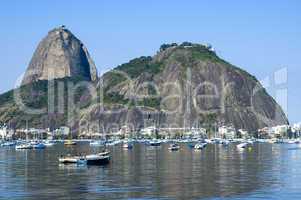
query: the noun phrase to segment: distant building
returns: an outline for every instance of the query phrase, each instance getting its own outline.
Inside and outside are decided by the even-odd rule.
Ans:
[[[241,129],[239,129],[238,132],[239,137],[244,139],[248,139],[250,136],[247,130]]]
[[[0,128],[0,135],[1,139],[6,139],[8,134],[8,131],[6,126],[4,126]]]
[[[259,138],[263,138],[267,139],[272,138],[285,138],[289,137],[290,130],[290,126],[288,125],[277,125],[279,126],[269,127],[265,127],[261,129],[258,130],[258,134]]]
[[[277,125],[279,126],[272,127],[274,133],[274,137],[278,138],[279,137],[283,137],[281,138],[286,137],[287,137],[289,132],[290,127],[288,126],[290,125]]]
[[[272,128],[270,127],[265,127],[263,128],[258,130],[258,137],[262,139],[269,139],[274,137],[274,132]]]
[[[146,137],[151,137],[155,135],[156,131],[156,127],[155,126],[151,126],[149,127],[148,127],[141,129],[140,134],[141,136]]]
[[[184,137],[186,138],[190,138],[195,139],[208,137],[206,135],[206,129],[202,128],[193,128],[189,131],[184,132]]]
[[[61,137],[61,136],[65,137],[69,135],[70,133],[70,128],[65,126],[63,126],[59,128],[54,131],[54,136]]]
[[[234,139],[236,136],[236,131],[234,127],[230,126],[222,126],[218,128],[218,132],[221,138],[230,139]]]
[[[300,137],[301,135],[301,123],[296,123],[298,124],[293,124],[291,128],[292,132],[295,138],[296,137]]]

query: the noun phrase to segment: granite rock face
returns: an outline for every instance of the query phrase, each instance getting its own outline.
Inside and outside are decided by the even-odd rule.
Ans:
[[[91,81],[97,81],[97,71],[95,65],[88,52],[86,48],[79,39],[76,38],[69,30],[62,26],[63,27],[56,28],[50,31],[46,37],[40,42],[31,60],[22,82],[23,85],[40,80],[49,80],[70,77],[82,78]]]
[[[269,126],[288,124],[288,120],[281,108],[271,96],[269,95],[256,78],[245,71],[221,59],[209,48],[203,45],[195,44],[187,45],[171,45],[171,47],[160,50],[154,57],[143,57],[135,59],[126,64],[119,66],[113,71],[107,73],[103,76],[105,96],[109,101],[111,105],[113,103],[125,105],[120,113],[121,117],[115,112],[113,117],[102,118],[104,126],[111,123],[120,124],[130,124],[139,125],[138,129],[144,126],[171,126],[186,127],[231,125],[238,129],[246,129],[250,131],[257,131],[257,129]],[[126,109],[131,116],[142,116],[131,121],[131,117],[125,117]],[[133,109],[133,105],[137,105],[140,109]]]
[[[68,91],[64,91],[64,107],[55,105],[57,109],[48,110],[44,113],[37,115],[26,113],[14,100],[14,93],[16,89],[0,95],[0,122],[9,123],[15,127],[23,127],[27,119],[32,127],[58,127],[63,125],[71,127],[75,130],[74,133],[82,133],[81,124],[89,124],[89,127],[98,127],[94,131],[106,132],[115,131],[126,125],[135,130],[150,126],[163,127],[195,127],[200,126],[212,131],[212,126],[231,125],[238,129],[245,129],[254,132],[263,127],[288,124],[288,120],[281,108],[262,86],[256,78],[245,71],[219,58],[211,48],[204,45],[187,43],[181,44],[164,45],[154,56],[145,56],[134,59],[107,72],[97,79],[96,68],[87,51],[80,41],[67,30],[62,27],[50,31],[48,35],[39,45],[33,57],[23,82],[25,84],[20,89],[26,105],[36,108],[48,108],[48,96],[47,80],[56,79],[57,86],[62,80],[66,86],[70,78],[77,83],[72,77],[80,77],[94,82],[98,92],[90,98],[85,89],[79,89],[74,96],[75,100],[71,107],[77,109],[71,112],[67,110],[70,101],[67,97]],[[49,71],[54,71],[49,77]]]

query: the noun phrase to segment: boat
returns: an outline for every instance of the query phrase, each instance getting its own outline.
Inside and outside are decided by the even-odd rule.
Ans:
[[[51,141],[47,140],[47,141],[43,143],[46,147],[50,147],[54,145],[55,145],[55,143]]]
[[[12,141],[8,141],[1,144],[2,147],[9,147],[17,145],[16,144],[16,143]]]
[[[132,149],[133,148],[133,144],[129,142],[127,142],[123,144],[123,148],[126,149]]]
[[[37,144],[33,144],[32,147],[34,149],[44,149],[47,147],[42,143],[35,143]]]
[[[110,156],[109,153],[102,153],[98,154],[94,154],[85,156],[84,159],[86,159],[87,166],[88,165],[104,165],[109,164],[110,160]]]
[[[113,146],[117,145],[121,143],[121,140],[117,140],[113,141],[109,141],[105,142],[105,146]]]
[[[207,143],[198,143],[194,146],[194,149],[199,150],[200,150],[204,149],[207,145]]]
[[[104,144],[104,142],[99,140],[95,140],[90,142],[90,146],[96,146],[94,147],[99,146],[103,146]]]
[[[221,144],[224,146],[228,146],[230,143],[230,141],[228,140],[223,140]]]
[[[151,140],[153,141],[149,141],[149,145],[152,146],[160,146],[161,144],[162,143],[158,140]]]
[[[60,158],[59,156],[59,162],[63,164],[79,164],[96,165],[104,165],[109,164],[110,160],[110,153],[108,152],[103,152],[101,153],[88,155],[82,156],[72,156],[68,155],[65,157],[61,156]]]
[[[205,139],[204,141],[209,144],[215,143],[214,142],[214,141],[210,139]]]
[[[59,159],[59,162],[63,164],[79,164],[83,163],[84,159],[78,156],[74,156],[68,155],[65,157],[61,156]]]
[[[178,151],[180,149],[180,145],[179,145],[175,143],[173,145],[172,143],[168,149],[171,151]]]
[[[78,144],[74,141],[72,140],[66,140],[64,143],[64,145],[69,146]]]
[[[15,146],[16,151],[17,150],[26,149],[31,149],[34,147],[29,143],[22,143],[24,144],[19,144]]]
[[[249,144],[245,142],[245,143],[238,144],[237,147],[238,148],[243,149],[247,147],[248,145]]]

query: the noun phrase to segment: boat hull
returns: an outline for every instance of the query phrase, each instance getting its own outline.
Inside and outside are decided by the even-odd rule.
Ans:
[[[106,165],[110,163],[110,157],[108,156],[103,158],[97,159],[87,159],[86,163],[88,164],[86,165]]]

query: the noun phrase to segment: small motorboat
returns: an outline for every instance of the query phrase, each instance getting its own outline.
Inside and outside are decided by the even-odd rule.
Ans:
[[[171,151],[178,151],[180,149],[180,145],[179,145],[175,143],[176,144],[171,144],[168,149]]]
[[[149,141],[149,145],[152,146],[160,146],[161,144],[162,143],[158,140],[151,140],[153,141]]]
[[[51,141],[48,140],[44,143],[43,143],[46,147],[50,147],[55,145],[55,143]]]
[[[24,144],[19,144],[15,146],[16,151],[17,150],[26,149],[31,149],[34,147],[29,143],[22,143]]]
[[[123,148],[126,149],[132,149],[133,148],[133,144],[129,142],[127,142],[123,144]]]
[[[237,148],[242,149],[246,148],[248,145],[249,144],[245,142],[245,143],[238,144],[237,147]]]
[[[207,143],[199,143],[195,145],[194,148],[196,150],[200,150],[204,149],[207,145]]]
[[[64,143],[64,145],[69,146],[76,145],[77,143],[75,141],[71,140],[66,140]]]
[[[72,156],[68,155],[65,157],[61,156],[60,158],[59,156],[59,162],[63,164],[79,164],[96,165],[104,165],[109,164],[110,160],[110,153],[108,152],[103,152],[101,153],[88,155],[82,156]]]
[[[95,140],[90,142],[90,146],[95,146],[93,147],[102,146],[104,145],[104,142],[99,140]]]
[[[61,156],[59,159],[59,162],[63,164],[79,164],[83,163],[84,159],[78,156],[72,156],[68,155],[65,157]]]
[[[44,149],[47,147],[42,143],[35,143],[37,144],[33,144],[32,147],[34,149]]]
[[[105,145],[108,146],[115,146],[121,143],[121,141],[119,140],[115,140],[117,141],[109,141],[105,142]]]
[[[214,141],[210,139],[205,139],[204,141],[209,144],[215,143],[214,142]]]
[[[223,140],[221,144],[224,146],[228,146],[230,143],[230,141],[228,140]]]
[[[16,143],[12,141],[8,141],[3,143],[0,145],[3,147],[11,147],[16,145]]]
[[[110,160],[110,156],[108,152],[104,152],[106,153],[94,154],[85,156],[84,158],[86,161],[87,165],[105,165],[109,164]]]

